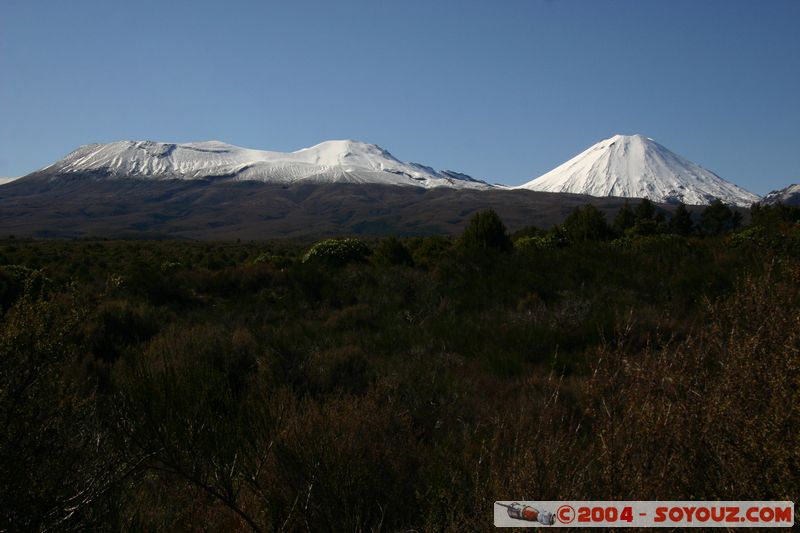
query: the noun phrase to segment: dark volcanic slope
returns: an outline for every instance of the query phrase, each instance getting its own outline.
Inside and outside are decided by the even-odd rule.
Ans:
[[[407,235],[458,233],[473,212],[490,207],[497,211],[511,230],[530,225],[546,227],[561,221],[576,206],[591,202],[612,215],[625,200],[620,198],[596,198],[587,196],[518,190],[477,191],[354,184],[313,184],[288,186],[253,182],[209,181],[94,180],[90,178],[44,179],[32,175],[0,187],[0,236],[9,235],[39,237],[142,237],[165,236],[196,239],[257,239],[355,234],[370,235],[394,234]]]

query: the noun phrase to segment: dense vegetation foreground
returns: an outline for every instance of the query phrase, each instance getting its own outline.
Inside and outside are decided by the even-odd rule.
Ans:
[[[657,499],[800,500],[800,218],[796,209],[756,208],[749,226],[723,205],[713,206],[694,219],[681,207],[671,217],[646,203],[621,210],[610,225],[594,207],[579,208],[562,225],[545,232],[531,228],[510,237],[492,211],[477,215],[460,238],[333,240],[317,244],[0,240],[0,530],[189,531],[492,531],[492,502],[509,499]]]

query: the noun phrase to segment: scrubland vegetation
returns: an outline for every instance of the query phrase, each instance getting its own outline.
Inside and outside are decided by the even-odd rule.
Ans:
[[[737,213],[718,203],[693,218],[683,208],[670,215],[645,202],[625,208],[610,222],[591,205],[577,210],[561,225],[546,231],[532,227],[510,236],[493,211],[477,214],[461,237],[290,242],[214,243],[163,241],[0,241],[0,530],[193,531],[491,531],[492,501],[507,499],[799,499],[800,484],[800,212],[788,207],[756,207],[746,226]]]

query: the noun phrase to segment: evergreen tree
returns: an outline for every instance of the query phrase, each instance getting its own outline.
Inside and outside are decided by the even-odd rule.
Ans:
[[[789,206],[779,202],[771,205],[766,204],[756,203],[751,206],[751,212],[750,225],[773,229],[780,227],[783,223],[791,223],[800,222],[800,206]]]
[[[669,229],[671,233],[685,236],[690,234],[693,229],[693,223],[691,215],[687,209],[685,204],[681,202],[678,205],[669,222]]]
[[[713,235],[718,235],[724,232],[734,230],[735,226],[741,222],[741,215],[737,221],[732,210],[720,200],[716,199],[701,212],[700,222],[702,229],[706,234]]]
[[[608,225],[604,214],[591,204],[576,208],[571,215],[570,214],[562,225],[567,237],[570,242],[580,242],[606,239],[610,233]]]
[[[627,200],[626,200],[624,204],[620,209],[614,219],[613,226],[614,233],[620,236],[624,235],[626,231],[634,226],[636,222],[636,217]]]
[[[465,230],[462,236],[462,243],[465,249],[475,252],[478,251],[510,251],[513,247],[513,245],[506,228],[501,219],[493,209],[488,209],[477,213],[471,217]]]
[[[653,220],[656,213],[656,209],[653,203],[647,198],[643,198],[636,208],[635,213],[635,217],[637,222],[645,220]]]
[[[635,217],[635,224],[627,233],[634,235],[652,235],[660,232],[663,225],[663,215],[657,213],[655,205],[648,199],[644,198],[637,206],[634,213]]]
[[[741,212],[733,210],[732,211],[732,230],[738,230],[742,225],[742,217],[743,219]]]

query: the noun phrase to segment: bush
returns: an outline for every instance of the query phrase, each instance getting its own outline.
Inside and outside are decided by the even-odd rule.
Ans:
[[[231,333],[219,327],[178,328],[174,326],[153,339],[138,359],[124,362],[115,373],[116,392],[113,399],[112,421],[125,455],[141,458],[140,466],[167,485],[177,485],[179,492],[194,490],[211,496],[212,501],[229,512],[235,520],[206,524],[212,529],[240,528],[249,526],[258,532],[260,522],[268,520],[261,509],[249,509],[246,503],[261,498],[268,485],[262,475],[265,462],[269,457],[278,422],[272,412],[272,397],[259,373],[248,332],[238,330]],[[149,484],[140,484],[138,498],[158,500],[157,495],[148,495]],[[144,529],[152,529],[155,524],[144,524]],[[129,512],[141,514],[134,506]]]
[[[120,354],[120,350],[133,345],[147,340],[157,332],[163,319],[153,308],[144,304],[134,305],[126,301],[112,301],[101,304],[90,318],[84,327],[89,347],[94,355],[108,362],[115,360]]]
[[[319,242],[313,245],[303,257],[302,262],[318,262],[334,266],[342,266],[348,263],[363,261],[370,253],[369,247],[363,242],[357,239],[349,238],[347,239],[330,239]]]
[[[408,242],[414,264],[429,268],[433,267],[437,263],[450,251],[453,245],[452,240],[448,238],[440,236],[430,236],[428,237],[420,237],[412,239]]]
[[[413,265],[413,259],[409,250],[400,240],[392,236],[382,240],[376,248],[372,258],[375,263],[379,265],[402,265],[409,266]]]
[[[96,415],[94,397],[83,388],[88,384],[78,374],[79,350],[75,332],[85,316],[72,298],[61,302],[43,299],[27,283],[19,299],[0,321],[0,461],[0,530],[9,531],[80,530],[92,529],[91,509],[120,474],[120,465],[125,461],[109,452],[109,440]]]
[[[257,256],[253,261],[253,265],[272,265],[280,269],[287,268],[293,264],[292,258],[267,252],[265,252]]]
[[[562,246],[563,242],[554,231],[543,236],[537,236],[521,237],[514,242],[515,249],[524,251],[527,250],[550,250]]]

